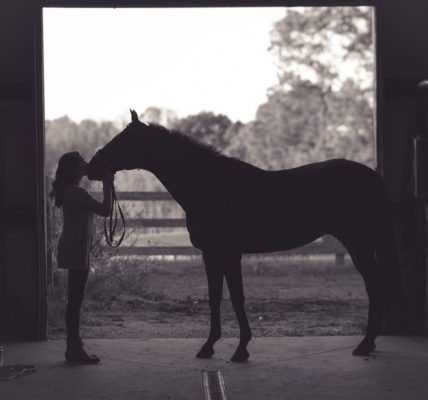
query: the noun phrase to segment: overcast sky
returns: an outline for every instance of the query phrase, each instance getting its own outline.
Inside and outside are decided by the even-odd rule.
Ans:
[[[277,82],[275,60],[268,50],[270,39],[269,33],[274,22],[281,19],[285,12],[285,8],[137,9],[44,9],[44,62],[45,84],[45,113],[47,120],[67,114],[76,121],[87,118],[114,120],[127,113],[130,107],[141,113],[149,106],[164,107],[175,110],[181,117],[203,111],[211,111],[228,115],[231,119],[247,122],[253,119],[258,106],[266,100],[266,90]]]

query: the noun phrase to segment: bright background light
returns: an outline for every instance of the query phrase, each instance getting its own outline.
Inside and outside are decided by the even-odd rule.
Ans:
[[[87,118],[99,120],[114,120],[128,113],[130,107],[142,113],[148,106],[163,107],[176,111],[179,117],[206,111],[225,114],[233,120],[247,122],[253,119],[258,106],[266,101],[266,90],[277,82],[277,71],[274,58],[269,52],[270,38],[269,34],[274,22],[284,17],[285,8],[262,8],[124,9],[44,9],[44,62],[45,84],[45,117],[51,119],[65,115],[77,121]]]

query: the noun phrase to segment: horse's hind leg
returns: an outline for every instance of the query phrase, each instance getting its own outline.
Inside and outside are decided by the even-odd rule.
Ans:
[[[375,257],[375,252],[370,245],[354,245],[344,242],[352,258],[354,265],[361,274],[363,278],[368,296],[369,303],[368,318],[368,322],[365,337],[353,351],[353,355],[358,356],[367,355],[375,349],[375,340],[380,331],[382,314],[382,298],[381,275],[380,266]]]
[[[215,254],[204,252],[203,255],[208,283],[210,315],[210,332],[207,340],[196,355],[197,358],[210,358],[214,353],[213,347],[216,342],[221,336],[221,331],[220,308],[222,299],[223,285],[223,267],[221,259]]]
[[[380,284],[379,270],[363,271],[362,274],[365,284],[369,300],[368,321],[365,337],[353,351],[353,355],[358,356],[367,355],[375,349],[375,340],[380,331],[382,315],[382,294]],[[377,269],[377,263],[368,264],[369,268],[375,267]]]
[[[225,270],[224,269],[226,279],[229,289],[232,304],[237,316],[240,330],[240,342],[234,354],[231,359],[232,362],[243,362],[247,361],[249,354],[247,350],[247,346],[252,336],[251,331],[245,311],[244,304],[245,300],[241,268],[241,255],[237,255],[230,258],[230,263],[227,264]]]

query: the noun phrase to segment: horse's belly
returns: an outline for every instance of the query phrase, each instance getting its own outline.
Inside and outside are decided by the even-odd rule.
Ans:
[[[197,218],[193,219],[188,217],[187,224],[192,244],[201,250],[214,247],[227,247],[245,253],[259,253],[295,249],[311,242],[328,232],[328,219],[322,212],[312,213],[297,213],[292,210],[288,212],[280,209],[258,207],[257,212],[251,211],[244,206],[234,213],[229,213],[225,216],[217,216],[217,218]]]
[[[259,253],[279,251],[284,251],[299,248],[317,239],[325,233],[322,229],[303,231],[294,231],[292,232],[285,230],[267,230],[263,232],[257,231],[248,231],[237,238],[242,253]]]
[[[300,247],[313,241],[327,232],[328,228],[328,220],[323,217],[305,217],[297,218],[294,216],[276,214],[275,217],[260,214],[244,219],[237,219],[223,227],[223,237],[240,249],[242,253],[256,253],[269,252],[293,249]]]

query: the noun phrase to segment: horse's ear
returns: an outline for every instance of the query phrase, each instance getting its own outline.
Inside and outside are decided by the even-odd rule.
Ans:
[[[132,122],[138,122],[139,120],[138,116],[135,110],[130,109],[131,116]]]

